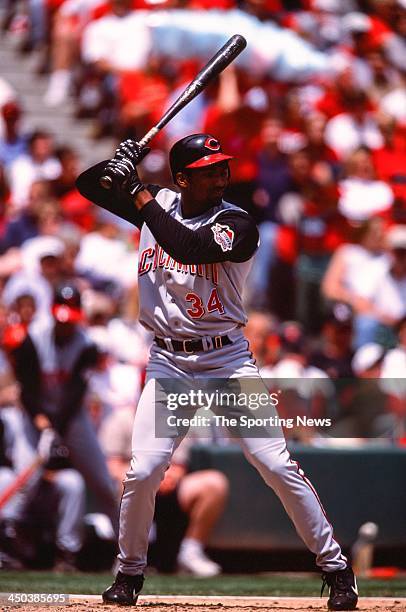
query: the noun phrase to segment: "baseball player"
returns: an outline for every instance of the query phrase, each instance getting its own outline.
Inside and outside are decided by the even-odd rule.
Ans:
[[[147,370],[146,382],[134,419],[132,461],[125,481],[120,513],[119,568],[115,581],[103,594],[104,603],[127,605],[135,604],[144,580],[143,572],[147,558],[148,536],[153,517],[155,495],[180,439],[154,436],[160,403],[154,408],[156,379],[172,378],[187,383],[196,379],[248,377],[261,380],[242,330],[247,320],[243,307],[241,293],[259,240],[255,223],[245,211],[223,200],[223,194],[230,181],[229,156],[223,153],[219,141],[209,134],[193,134],[173,144],[169,158],[173,178],[178,190],[142,184],[136,167],[149,151],[128,140],[120,145],[113,160],[97,164],[80,175],[76,184],[82,195],[138,226],[141,230],[139,256],[140,322],[155,335]],[[291,460],[282,432],[278,437],[263,438],[241,437],[239,442],[247,458],[279,497],[302,539],[316,556],[316,562],[323,572],[323,580],[330,590],[328,605],[331,610],[354,610],[357,603],[357,589],[353,572],[333,535],[333,531],[313,487],[295,462]],[[98,179],[107,172],[114,177],[114,189],[107,191],[100,187]]]
[[[30,464],[37,454],[37,445],[40,431],[49,428],[54,429],[68,449],[72,465],[82,476],[99,500],[100,505],[111,520],[113,527],[117,528],[118,509],[113,485],[107,469],[105,458],[98,443],[95,431],[83,406],[87,385],[88,372],[96,363],[99,357],[98,351],[80,324],[83,316],[81,308],[81,297],[77,288],[73,283],[65,282],[56,289],[52,309],[53,320],[36,320],[29,326],[27,335],[20,345],[14,348],[10,354],[16,378],[21,388],[21,401],[25,410],[29,416],[25,420],[25,431],[27,443],[22,451],[25,456],[25,464]]]

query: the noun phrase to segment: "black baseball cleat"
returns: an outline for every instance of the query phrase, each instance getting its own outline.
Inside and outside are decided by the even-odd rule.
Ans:
[[[144,575],[136,575],[134,576],[128,575],[118,572],[114,583],[102,593],[103,604],[112,604],[126,606],[135,605],[143,585],[144,579]]]
[[[326,585],[329,587],[329,598],[327,604],[329,610],[340,611],[351,611],[356,609],[358,598],[358,593],[356,579],[352,569],[349,565],[346,569],[333,572],[325,572],[322,576],[323,582],[321,592],[321,597]]]

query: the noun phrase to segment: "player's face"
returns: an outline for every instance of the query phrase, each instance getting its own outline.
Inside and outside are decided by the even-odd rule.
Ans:
[[[180,185],[186,192],[188,199],[192,201],[197,210],[205,210],[221,203],[224,192],[228,185],[230,175],[228,161],[219,162],[219,163],[188,171],[186,176],[185,185]]]

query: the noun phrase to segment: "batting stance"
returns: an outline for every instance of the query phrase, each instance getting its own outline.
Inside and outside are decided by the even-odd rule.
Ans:
[[[181,193],[157,186],[143,185],[136,167],[149,151],[130,140],[122,143],[111,161],[98,164],[81,174],[77,183],[80,192],[90,200],[138,226],[141,231],[139,253],[140,320],[155,336],[147,369],[147,381],[138,406],[134,422],[131,466],[126,477],[121,505],[119,544],[119,571],[113,584],[103,594],[104,603],[127,605],[135,604],[144,580],[143,573],[147,558],[148,535],[153,517],[155,496],[179,439],[155,437],[155,379],[170,378],[174,379],[260,377],[242,330],[247,321],[241,298],[243,287],[259,240],[255,223],[245,211],[223,200],[223,194],[230,181],[229,156],[223,153],[219,141],[209,134],[193,134],[175,143],[170,152],[170,165],[174,182]],[[283,436],[276,438],[243,438],[239,441],[247,458],[257,469],[265,481],[276,492],[304,542],[316,556],[316,562],[323,572],[323,581],[330,587],[329,608],[333,610],[354,610],[357,603],[357,590],[353,572],[334,537],[332,528],[313,488],[295,462],[291,461]],[[107,173],[114,177],[114,188],[107,192],[99,186],[99,178]]]

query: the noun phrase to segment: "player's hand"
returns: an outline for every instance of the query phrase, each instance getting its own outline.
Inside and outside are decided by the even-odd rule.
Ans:
[[[141,163],[141,162],[151,150],[149,147],[141,147],[139,143],[133,140],[129,139],[122,142],[116,150],[114,157],[114,159],[120,160],[124,159],[130,162],[132,165],[134,167]]]
[[[139,192],[145,189],[145,185],[142,182],[139,176],[136,167],[132,173],[131,173],[128,181],[125,187],[128,193],[132,196],[134,196]]]
[[[150,151],[150,147],[142,147],[136,142],[132,140],[126,140],[120,144],[115,153],[114,157],[106,166],[105,171],[113,180],[115,184],[133,196],[144,188],[138,175],[137,166],[145,157]]]
[[[46,429],[48,429],[52,428],[52,425],[49,419],[45,414],[41,413],[40,413],[36,415],[35,416],[33,420],[35,427],[41,432]]]
[[[114,157],[106,166],[105,170],[107,174],[113,177],[116,181],[116,185],[122,186],[128,181],[130,176],[132,172],[136,171],[136,167],[132,163],[131,161],[124,158],[119,159]]]
[[[137,169],[130,160],[126,158],[114,159],[109,162],[105,168],[106,174],[113,177],[117,185],[119,185],[122,191],[125,191],[131,195],[134,196],[145,188],[138,174]]]
[[[125,182],[124,186],[130,195],[134,196],[145,188],[138,175],[137,166],[145,157],[150,151],[150,147],[141,147],[139,143],[133,140],[129,139],[120,144],[116,152],[115,156],[120,162],[125,164],[127,168],[131,167],[132,169],[129,176],[128,181]]]

